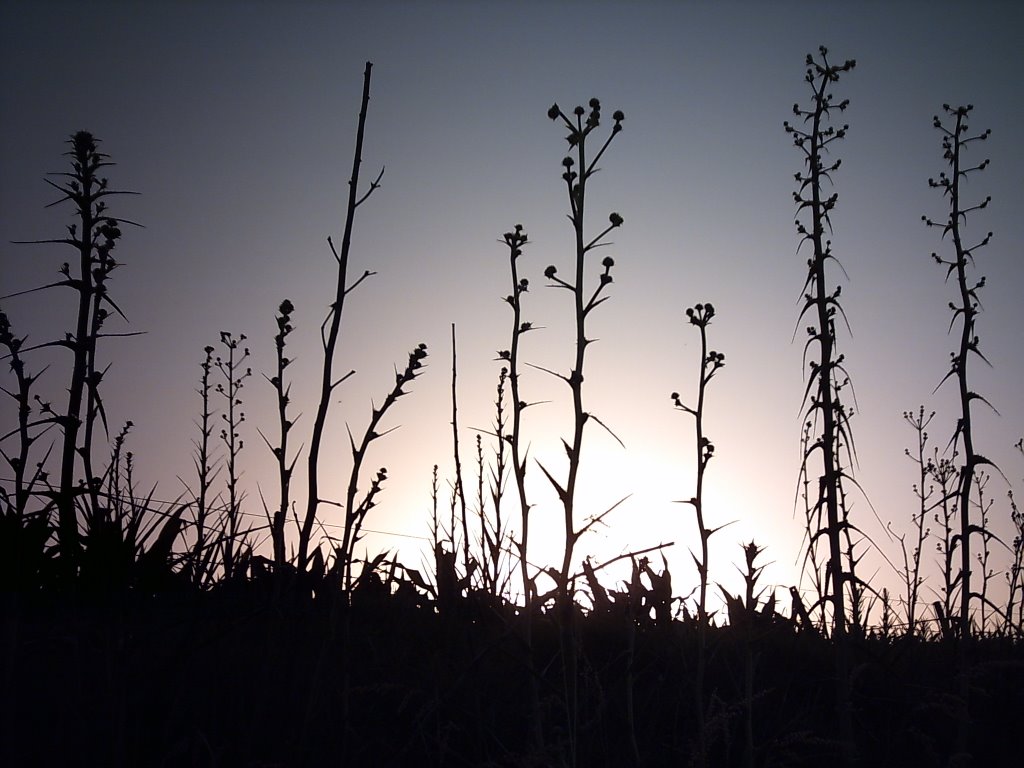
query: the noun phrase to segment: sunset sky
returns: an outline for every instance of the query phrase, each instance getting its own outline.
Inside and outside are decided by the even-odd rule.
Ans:
[[[972,383],[1002,414],[978,409],[976,444],[1024,494],[1024,459],[1012,446],[1023,434],[1024,194],[1023,12],[1016,2],[719,3],[219,2],[88,3],[4,2],[0,12],[0,295],[51,282],[70,251],[10,242],[60,237],[72,210],[43,207],[55,198],[43,174],[64,169],[67,136],[89,129],[118,165],[108,173],[114,186],[142,194],[114,200],[114,213],[145,225],[125,232],[111,291],[141,337],[108,340],[101,355],[113,365],[104,385],[112,431],[129,418],[139,484],[173,500],[191,484],[201,353],[224,330],[248,335],[254,376],[245,383],[245,481],[253,524],[261,524],[260,490],[272,506],[277,493],[272,457],[255,429],[274,435],[270,374],[277,305],[286,297],[296,305],[291,351],[296,444],[308,444],[320,359],[318,333],[337,278],[325,237],[340,239],[364,64],[374,62],[363,169],[366,183],[385,167],[381,188],[358,210],[350,273],[378,272],[350,295],[336,370],[358,372],[337,391],[322,468],[326,497],[341,499],[349,465],[345,423],[359,435],[412,347],[425,341],[429,367],[386,419],[399,430],[373,445],[365,474],[386,465],[391,479],[367,527],[395,534],[367,538],[369,552],[399,549],[402,562],[418,567],[430,506],[431,467],[439,464],[445,511],[452,473],[450,413],[451,323],[457,326],[461,439],[467,486],[475,488],[474,429],[491,427],[498,351],[509,346],[508,263],[500,235],[520,222],[531,237],[520,266],[531,282],[523,317],[543,329],[524,337],[523,356],[536,366],[568,372],[574,344],[569,294],[543,287],[547,264],[568,270],[574,255],[561,169],[566,132],[545,116],[554,101],[567,110],[594,97],[626,118],[589,189],[593,232],[616,210],[626,219],[607,252],[616,262],[610,301],[594,312],[584,402],[627,446],[594,429],[584,441],[582,511],[593,514],[632,494],[577,550],[600,559],[669,540],[676,593],[688,593],[697,576],[685,549],[698,543],[691,511],[675,501],[694,494],[693,420],[673,410],[668,394],[695,395],[700,341],[684,310],[700,300],[716,305],[710,343],[727,361],[710,388],[706,431],[717,447],[707,478],[707,514],[712,525],[736,521],[713,538],[712,579],[736,591],[741,541],[765,545],[766,583],[796,584],[803,523],[794,503],[800,457],[803,322],[797,326],[806,256],[797,252],[792,190],[803,159],[782,129],[795,102],[808,103],[803,58],[824,43],[834,60],[858,60],[833,93],[850,101],[848,139],[837,144],[833,249],[847,272],[833,271],[853,330],[839,335],[857,397],[853,425],[860,461],[852,517],[895,563],[900,552],[883,527],[909,531],[916,468],[903,452],[915,443],[903,411],[933,408],[932,443],[942,448],[951,437],[958,406],[951,386],[934,393],[957,341],[947,333],[953,289],[929,254],[950,252],[920,216],[944,217],[945,203],[926,181],[946,168],[933,118],[943,103],[975,105],[971,126],[993,134],[971,157],[993,161],[965,187],[971,200],[994,199],[968,222],[970,240],[994,232],[991,246],[978,252],[978,274],[987,276],[978,331],[992,369],[973,363]],[[534,455],[556,467],[572,416],[568,388],[536,369],[521,378],[528,409],[524,423]],[[2,301],[18,332],[38,343],[64,332],[73,311],[70,292],[50,292]],[[534,465],[528,491],[535,505],[533,563],[555,565],[561,545],[558,500]],[[29,362],[35,371],[52,362],[40,386],[57,399],[66,385],[66,360],[39,354]],[[1010,534],[1007,483],[997,474],[990,483],[992,528]],[[873,551],[860,574],[896,589],[893,569]],[[339,523],[339,511],[323,506],[323,522]],[[13,424],[13,410],[4,402],[0,425]],[[933,541],[926,559],[934,588]]]

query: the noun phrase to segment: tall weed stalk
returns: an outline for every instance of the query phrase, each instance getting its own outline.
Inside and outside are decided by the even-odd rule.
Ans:
[[[976,450],[972,406],[976,399],[992,407],[984,397],[971,389],[968,377],[971,359],[975,356],[988,363],[979,346],[976,323],[980,308],[978,292],[985,284],[984,276],[976,279],[969,275],[969,269],[975,265],[975,252],[987,246],[992,236],[991,231],[971,246],[965,238],[967,218],[973,212],[985,209],[990,201],[990,196],[975,205],[962,201],[962,184],[968,177],[984,170],[989,164],[988,158],[973,167],[964,155],[971,144],[988,140],[991,130],[971,135],[967,120],[973,105],[953,107],[943,104],[946,123],[936,115],[932,125],[942,133],[943,158],[949,167],[949,173],[941,172],[937,178],[929,178],[929,186],[939,190],[948,203],[948,214],[944,220],[935,221],[926,216],[921,217],[927,226],[940,228],[943,238],[950,236],[953,254],[948,258],[932,253],[934,261],[946,269],[946,279],[955,278],[957,300],[948,304],[953,315],[950,330],[960,322],[959,348],[951,354],[950,368],[940,384],[953,379],[958,389],[960,412],[951,442],[963,455],[963,463],[959,470],[958,505],[960,516],[959,532],[951,543],[954,548],[959,547],[960,563],[957,577],[960,599],[958,629],[960,641],[960,696],[963,709],[959,718],[958,745],[962,752],[967,752],[969,734],[970,660],[968,641],[972,633],[971,618],[971,602],[983,596],[972,587],[972,536],[989,536],[983,516],[977,524],[971,512],[972,490],[979,467],[995,465]]]
[[[569,766],[576,766],[578,730],[578,653],[572,623],[574,611],[574,584],[571,568],[575,546],[581,536],[618,505],[592,517],[579,528],[576,522],[576,493],[582,455],[584,428],[591,419],[602,425],[600,419],[584,409],[583,388],[586,351],[593,340],[587,337],[586,322],[591,312],[608,298],[603,294],[612,281],[611,270],[615,262],[609,255],[603,258],[597,286],[590,289],[586,282],[586,256],[595,249],[607,244],[606,235],[623,224],[622,216],[614,212],[609,215],[609,224],[595,236],[587,235],[585,223],[587,186],[607,148],[622,129],[623,112],[615,111],[611,131],[592,156],[588,153],[590,135],[601,125],[601,104],[597,98],[589,100],[589,111],[581,106],[575,107],[570,118],[555,104],[548,110],[548,118],[562,123],[569,131],[566,139],[571,154],[562,160],[563,173],[570,209],[569,217],[574,233],[575,258],[571,278],[560,278],[554,265],[546,267],[545,277],[553,287],[568,291],[572,295],[575,326],[575,354],[572,367],[568,376],[548,371],[564,381],[570,388],[573,405],[573,433],[570,441],[561,440],[568,460],[567,477],[563,484],[542,464],[537,464],[557,493],[563,509],[564,539],[562,564],[557,574],[556,601],[561,619],[561,638],[566,710],[566,732]]]
[[[844,761],[848,766],[854,763],[853,721],[850,699],[847,592],[861,585],[856,576],[843,483],[849,476],[843,465],[844,450],[848,467],[852,462],[852,437],[849,431],[849,412],[843,401],[841,391],[849,381],[842,354],[837,351],[836,315],[846,318],[839,301],[841,286],[831,287],[827,272],[828,261],[836,261],[826,232],[831,230],[831,217],[839,195],[825,191],[841,161],[825,161],[832,145],[845,137],[849,126],[836,127],[830,124],[833,113],[846,111],[848,100],[834,103],[830,87],[855,66],[854,59],[838,65],[829,62],[827,48],[820,46],[818,60],[807,54],[805,80],[811,91],[811,103],[807,109],[795,103],[793,113],[801,125],[783,124],[804,158],[804,170],[795,174],[798,189],[793,194],[797,207],[796,225],[802,247],[806,243],[811,249],[800,320],[810,314],[805,354],[812,349],[817,353],[811,361],[804,397],[807,419],[820,426],[818,436],[803,457],[804,464],[814,460],[814,454],[820,454],[820,474],[813,531],[809,531],[808,547],[816,547],[823,538],[828,548],[826,597],[832,608],[832,633],[836,644],[837,672],[836,704]]]
[[[222,330],[219,341],[225,348],[225,357],[217,356],[214,360],[214,365],[225,380],[218,383],[215,389],[226,401],[225,410],[220,414],[223,422],[220,437],[226,448],[225,461],[227,492],[227,505],[225,512],[222,544],[223,574],[226,581],[236,576],[240,558],[246,550],[246,533],[241,530],[243,492],[240,487],[241,471],[238,461],[239,456],[244,447],[244,440],[240,431],[245,415],[240,393],[246,379],[252,375],[251,367],[244,365],[250,354],[249,349],[241,344],[247,339],[244,333],[237,336]]]
[[[704,688],[707,647],[707,634],[709,619],[707,609],[707,595],[709,579],[709,540],[721,527],[711,528],[707,524],[704,512],[704,483],[707,466],[714,455],[715,447],[704,431],[705,399],[708,385],[717,372],[725,365],[725,355],[708,347],[707,328],[715,314],[714,306],[709,303],[700,303],[686,310],[687,319],[700,333],[701,349],[696,406],[692,407],[683,404],[678,393],[674,392],[671,396],[677,409],[694,417],[695,425],[696,462],[696,486],[694,495],[688,502],[694,509],[700,542],[700,553],[699,557],[691,551],[691,555],[697,568],[699,577],[697,612],[698,631],[697,670],[694,688],[697,717],[698,750],[697,763],[701,767],[707,763],[708,746],[706,742]]]
[[[101,332],[111,312],[125,317],[109,293],[107,283],[118,263],[111,254],[122,235],[121,224],[133,222],[113,216],[107,209],[107,197],[137,193],[113,189],[101,172],[114,165],[108,155],[99,151],[97,139],[89,132],[79,131],[70,138],[71,171],[49,174],[61,180],[44,179],[62,195],[51,206],[68,201],[73,205],[76,222],[67,226],[67,237],[30,242],[38,244],[57,243],[69,246],[76,253],[76,268],[66,261],[60,269],[63,280],[27,292],[57,287],[67,287],[77,294],[77,311],[74,330],[67,333],[64,339],[39,345],[67,348],[72,356],[66,407],[59,414],[47,405],[44,410],[62,429],[59,476],[55,497],[58,519],[58,538],[64,576],[73,578],[81,544],[76,499],[86,492],[93,507],[99,506],[100,482],[92,468],[92,446],[96,419],[106,420],[99,387],[106,370],[98,369],[97,346],[100,338],[127,334]],[[85,483],[84,489],[78,485],[77,465],[81,462]]]
[[[613,280],[611,273],[615,261],[609,256],[603,258],[597,286],[590,289],[586,282],[586,256],[595,249],[607,245],[606,235],[623,224],[623,218],[615,211],[609,215],[608,224],[596,237],[587,235],[585,227],[586,186],[598,169],[598,164],[610,144],[622,130],[623,112],[615,111],[611,131],[592,157],[588,153],[588,138],[601,124],[601,106],[598,99],[590,99],[589,112],[582,106],[575,107],[570,118],[555,104],[548,111],[549,118],[562,123],[570,131],[566,138],[571,153],[561,161],[570,209],[569,218],[574,230],[575,259],[571,279],[560,278],[554,265],[546,267],[545,276],[553,287],[568,290],[572,294],[575,326],[575,356],[569,376],[554,373],[570,387],[573,404],[573,432],[571,441],[562,441],[568,460],[567,479],[561,484],[542,463],[538,465],[555,490],[563,507],[564,539],[563,558],[559,574],[558,603],[567,609],[573,598],[570,576],[575,545],[583,534],[608,512],[602,513],[580,528],[576,526],[576,492],[581,462],[584,427],[591,418],[599,424],[600,420],[584,409],[583,395],[584,367],[587,349],[594,340],[587,337],[586,322],[591,312],[609,298],[603,293]]]
[[[349,377],[353,371],[336,380],[334,372],[335,356],[340,333],[343,312],[347,295],[373,273],[368,271],[349,285],[348,269],[352,232],[356,210],[378,187],[383,174],[382,170],[367,192],[360,196],[358,190],[365,127],[369,98],[372,63],[366,62],[363,80],[363,87],[344,228],[340,249],[336,249],[330,237],[328,241],[338,267],[335,297],[321,327],[321,340],[324,356],[320,385],[320,394],[312,428],[309,452],[307,458],[307,494],[306,507],[299,532],[297,555],[297,568],[304,572],[309,561],[310,544],[320,502],[319,477],[319,464],[322,442],[328,414],[335,389]]]

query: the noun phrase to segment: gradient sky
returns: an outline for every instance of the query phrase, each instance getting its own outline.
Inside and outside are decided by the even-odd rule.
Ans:
[[[65,139],[77,129],[91,130],[119,165],[108,174],[116,185],[142,194],[115,201],[115,212],[146,226],[126,231],[111,291],[143,336],[106,343],[103,354],[113,365],[104,390],[113,427],[130,418],[139,481],[171,500],[190,482],[201,350],[225,330],[249,335],[254,374],[245,386],[247,511],[260,513],[258,489],[274,500],[273,460],[254,429],[273,433],[272,388],[258,375],[272,366],[275,307],[286,297],[295,303],[293,396],[300,418],[292,442],[308,443],[319,366],[318,331],[336,280],[326,236],[340,237],[364,62],[375,63],[363,166],[366,180],[386,165],[382,186],[362,208],[356,221],[351,270],[376,270],[347,305],[337,369],[359,372],[339,390],[322,465],[326,495],[339,499],[348,470],[345,422],[359,435],[411,347],[423,340],[430,348],[429,368],[387,418],[401,429],[373,446],[367,467],[387,466],[391,477],[369,528],[426,537],[432,464],[451,479],[449,324],[458,327],[460,419],[468,486],[473,483],[473,427],[489,428],[498,368],[494,351],[509,346],[508,269],[501,233],[522,222],[532,239],[520,267],[531,280],[524,318],[545,329],[525,336],[523,357],[539,366],[567,371],[573,344],[569,296],[543,287],[548,263],[567,269],[573,256],[560,163],[566,151],[563,130],[545,117],[552,101],[568,109],[595,96],[627,117],[590,188],[594,227],[614,209],[626,219],[615,235],[612,299],[594,313],[584,401],[628,447],[595,430],[584,444],[583,510],[592,513],[633,494],[578,550],[600,558],[670,540],[676,592],[687,593],[697,576],[684,548],[697,543],[691,511],[672,501],[693,495],[693,420],[672,410],[669,392],[693,399],[700,341],[683,312],[699,300],[716,304],[710,343],[727,358],[710,391],[706,430],[718,449],[706,480],[710,523],[737,522],[713,538],[712,578],[738,590],[739,543],[753,538],[766,547],[767,582],[794,584],[803,525],[794,505],[799,456],[803,331],[794,336],[805,269],[794,228],[793,177],[803,159],[782,130],[794,102],[807,102],[803,57],[825,43],[835,60],[858,59],[834,93],[850,100],[848,140],[838,143],[833,245],[849,277],[834,271],[854,333],[840,336],[856,392],[857,477],[870,500],[857,496],[851,515],[895,562],[899,552],[881,523],[908,531],[916,467],[902,454],[915,438],[900,414],[921,404],[936,411],[932,442],[945,445],[957,417],[953,387],[934,394],[956,340],[946,334],[953,291],[928,254],[945,247],[920,216],[944,216],[944,202],[926,181],[943,169],[940,134],[930,124],[944,102],[975,104],[973,126],[994,131],[975,156],[993,163],[966,186],[970,196],[994,201],[968,223],[971,236],[994,231],[992,245],[978,254],[979,273],[988,276],[978,328],[992,370],[974,364],[971,380],[1002,414],[979,413],[977,444],[1021,489],[1024,461],[1011,447],[1024,432],[1022,331],[1024,128],[1020,82],[1024,14],[1017,3],[731,3],[3,3],[0,7],[0,277],[3,294],[51,281],[68,254],[57,247],[10,245],[10,241],[60,237],[71,210],[44,208],[54,197],[42,174],[64,170]],[[525,413],[534,454],[556,465],[572,411],[567,388],[540,372],[527,371],[521,382],[528,401],[551,400]],[[52,293],[3,301],[18,331],[39,342],[67,327],[71,296]],[[537,524],[533,561],[552,565],[561,549],[558,502],[537,471],[529,482]],[[380,535],[366,541],[370,550],[400,548],[404,563],[419,566],[421,540]],[[1007,484],[997,475],[991,484],[993,529],[1008,534]],[[895,588],[894,571],[873,552],[860,573]],[[57,397],[67,382],[58,358],[41,385]],[[338,523],[339,512],[323,507],[323,521]]]

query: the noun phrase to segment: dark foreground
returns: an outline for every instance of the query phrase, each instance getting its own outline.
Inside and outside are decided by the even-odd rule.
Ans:
[[[355,595],[351,609],[328,599],[289,599],[245,583],[202,594],[191,592],[46,597],[4,594],[1,764],[7,766],[563,766],[612,766],[695,765],[702,734],[709,766],[817,766],[839,764],[834,698],[834,649],[829,641],[776,615],[752,614],[744,625],[712,629],[708,633],[702,719],[697,710],[698,636],[694,621],[630,619],[625,612],[577,613],[561,623],[541,614],[532,621],[532,664],[525,641],[526,621],[512,608],[481,599],[461,599],[442,615],[410,589],[395,595],[367,589]],[[956,679],[957,653],[953,641],[875,637],[856,639],[851,669],[857,760],[861,766],[958,766],[955,744],[961,713]],[[971,646],[970,748],[975,766],[1019,765],[1024,704],[1024,647],[1005,638],[985,636]]]

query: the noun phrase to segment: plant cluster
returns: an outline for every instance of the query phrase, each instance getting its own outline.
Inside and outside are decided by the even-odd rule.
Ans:
[[[205,764],[403,764],[424,758],[445,765],[804,765],[896,762],[938,766],[970,757],[993,764],[1017,749],[1009,733],[1024,690],[1024,520],[1011,491],[1007,499],[1015,533],[1005,574],[997,570],[991,520],[1001,511],[990,485],[998,470],[978,449],[973,404],[984,400],[968,382],[969,361],[981,355],[976,324],[984,278],[971,277],[975,254],[992,236],[966,246],[966,217],[989,203],[964,204],[960,182],[989,163],[969,167],[963,150],[990,134],[969,134],[969,107],[945,108],[951,127],[935,117],[950,171],[929,182],[949,200],[948,219],[928,222],[951,240],[952,256],[935,256],[958,291],[950,306],[960,339],[945,378],[958,386],[960,411],[946,451],[931,446],[925,407],[903,413],[917,440],[907,454],[916,465],[910,539],[900,534],[902,594],[877,593],[856,569],[870,541],[849,512],[855,458],[845,357],[838,351],[841,287],[833,282],[834,146],[849,130],[830,121],[849,106],[831,93],[855,62],[832,63],[824,46],[805,60],[810,100],[785,127],[804,163],[796,175],[797,232],[808,257],[799,322],[808,321],[800,481],[806,517],[804,569],[817,595],[808,607],[792,584],[789,616],[776,603],[775,588],[762,583],[764,549],[753,541],[742,546],[743,593],[734,596],[714,581],[709,541],[725,525],[709,520],[704,502],[715,445],[705,431],[708,387],[726,360],[708,341],[716,305],[698,302],[684,314],[701,338],[694,399],[672,392],[674,409],[693,418],[695,487],[686,504],[694,511],[696,585],[683,597],[660,544],[598,563],[580,555],[580,540],[622,502],[592,512],[578,503],[587,425],[615,434],[596,414],[584,384],[592,312],[608,299],[615,259],[593,255],[625,221],[614,211],[596,233],[587,227],[588,187],[625,119],[617,110],[608,129],[597,98],[568,112],[554,104],[547,116],[567,130],[568,154],[561,163],[573,240],[569,267],[543,270],[548,286],[568,294],[575,352],[564,373],[529,364],[523,337],[539,328],[525,317],[530,281],[523,257],[530,238],[520,223],[502,236],[511,282],[509,347],[499,351],[493,422],[475,436],[475,486],[467,493],[460,449],[455,328],[452,324],[451,425],[455,472],[445,521],[438,465],[432,466],[432,574],[404,565],[388,552],[357,554],[390,475],[371,456],[374,443],[394,430],[385,420],[426,369],[427,344],[414,345],[360,434],[347,427],[351,461],[343,499],[323,498],[320,459],[336,391],[355,371],[336,374],[346,298],[374,272],[349,278],[354,213],[380,185],[383,170],[363,193],[359,187],[372,67],[366,64],[342,241],[327,240],[337,267],[335,290],[320,331],[323,361],[309,439],[296,442],[287,348],[298,309],[286,299],[277,306],[274,369],[264,376],[276,395],[275,432],[256,430],[276,460],[277,498],[261,498],[268,537],[249,523],[241,482],[246,420],[242,392],[251,372],[246,336],[223,331],[200,361],[193,479],[166,510],[135,483],[130,420],[110,437],[101,386],[109,368],[99,353],[113,315],[124,317],[108,290],[124,223],[106,209],[114,190],[99,172],[112,164],[86,131],[71,137],[71,170],[51,183],[73,207],[75,220],[56,242],[77,252],[77,265],[62,264],[59,281],[34,290],[71,288],[79,311],[65,338],[28,345],[0,310],[0,352],[11,370],[5,392],[17,417],[0,431],[0,452],[11,477],[0,482],[0,590],[3,600],[6,724],[26,734],[53,714],[53,759],[137,765],[159,749],[164,762]],[[561,439],[565,467],[531,460],[523,371],[533,367],[565,383],[571,403],[571,434]],[[536,469],[557,493],[563,533],[560,563],[530,563],[532,505],[526,479]],[[66,403],[40,397],[30,355],[50,346],[70,353]],[[16,740],[0,746],[3,764],[31,763],[31,750]],[[603,570],[621,560],[631,564],[629,579],[614,587],[600,581]],[[305,452],[307,496],[296,498],[292,474]],[[341,514],[340,540],[325,533],[325,506]],[[923,573],[934,543],[941,583],[930,585]],[[1005,606],[994,599],[998,575],[1008,582]],[[716,587],[725,611],[710,608]]]

